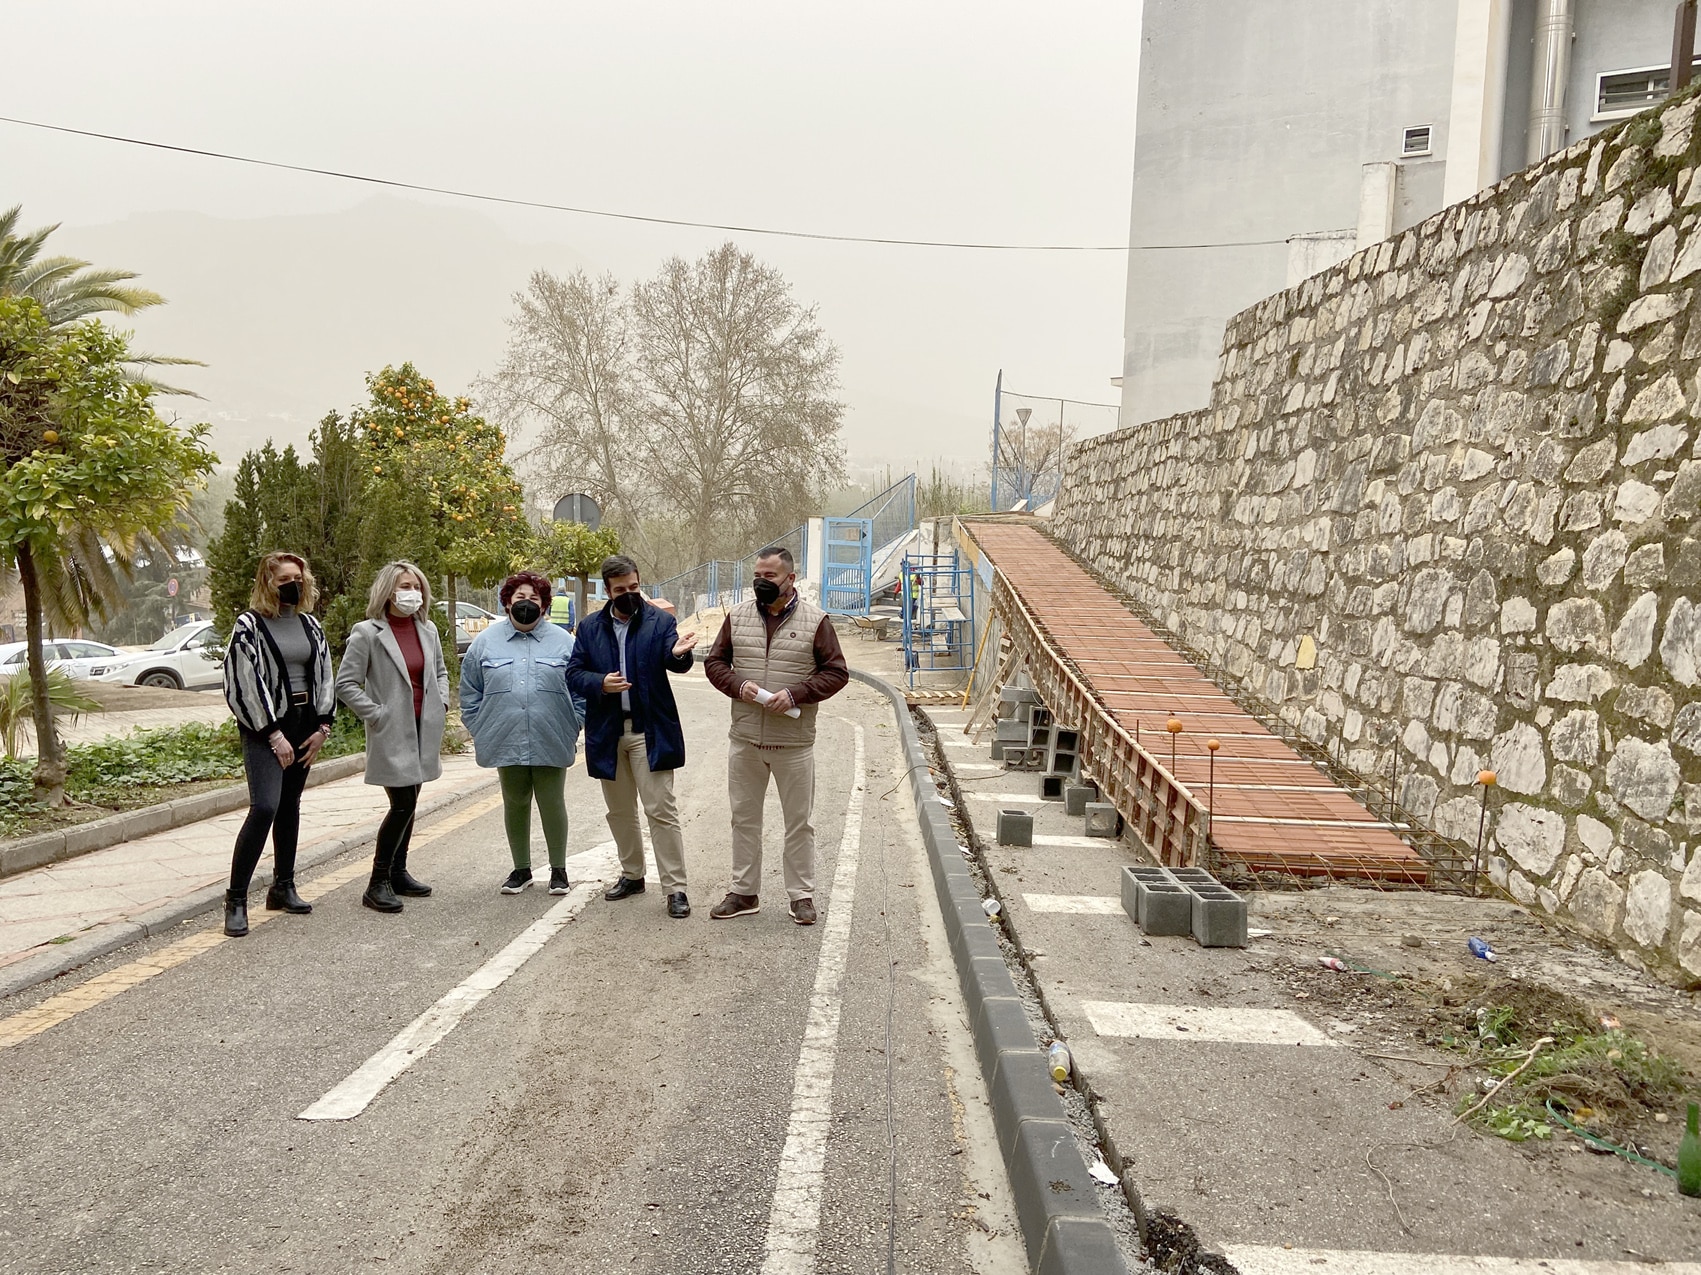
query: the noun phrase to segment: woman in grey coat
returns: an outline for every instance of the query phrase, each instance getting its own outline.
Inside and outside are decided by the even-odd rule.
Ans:
[[[400,896],[425,897],[432,889],[408,873],[407,858],[421,784],[438,778],[450,680],[437,629],[429,619],[430,593],[425,574],[414,564],[398,560],[380,569],[370,590],[367,618],[352,629],[336,680],[336,695],[366,724],[366,783],[385,787],[391,808],[379,831],[370,883],[361,900],[366,907],[382,912],[401,912]]]

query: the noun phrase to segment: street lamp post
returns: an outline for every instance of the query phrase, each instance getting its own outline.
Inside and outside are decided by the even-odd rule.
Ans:
[[[1032,412],[1031,407],[1021,407],[1015,411],[1020,427],[1018,482],[1021,501],[1027,501],[1031,495],[1027,467],[1026,444],[1026,427]]]

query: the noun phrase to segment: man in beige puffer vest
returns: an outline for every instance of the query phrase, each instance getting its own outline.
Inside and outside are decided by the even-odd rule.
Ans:
[[[848,669],[832,623],[821,609],[797,594],[794,559],[787,549],[775,546],[759,551],[755,564],[754,599],[733,606],[704,664],[709,681],[733,700],[729,760],[733,877],[729,894],[709,912],[713,920],[758,913],[762,857],[763,808],[770,778],[778,789],[785,825],[783,868],[792,919],[799,925],[814,925],[815,837],[811,820],[814,792],[814,743],[818,704],[842,690],[849,680]]]

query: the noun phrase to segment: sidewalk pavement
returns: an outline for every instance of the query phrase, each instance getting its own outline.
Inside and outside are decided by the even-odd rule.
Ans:
[[[0,881],[0,970],[98,926],[128,921],[185,899],[226,881],[236,834],[247,814],[245,809],[121,844]],[[311,862],[315,851],[343,841],[380,820],[389,807],[384,789],[357,776],[309,789],[303,799],[299,852],[303,863]],[[469,754],[443,758],[443,777],[425,788],[422,808],[493,785],[495,772],[480,770]],[[270,849],[261,861],[262,876],[271,869]]]

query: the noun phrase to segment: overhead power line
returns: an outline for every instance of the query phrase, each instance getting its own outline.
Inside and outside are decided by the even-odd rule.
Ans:
[[[1026,252],[1096,252],[1173,251],[1227,247],[1271,246],[1286,243],[1286,238],[1194,243],[1132,245],[1032,244],[933,240],[837,234],[711,222],[583,207],[463,190],[211,150],[0,115],[0,123],[241,164],[331,178],[389,188],[511,206],[649,224],[829,242],[944,249]]]

